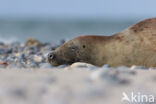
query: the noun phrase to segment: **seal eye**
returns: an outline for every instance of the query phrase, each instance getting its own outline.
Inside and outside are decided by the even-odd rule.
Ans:
[[[84,48],[87,46],[83,45],[83,49]]]

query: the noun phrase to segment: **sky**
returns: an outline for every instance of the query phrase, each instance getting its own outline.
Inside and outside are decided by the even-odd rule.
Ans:
[[[0,0],[0,18],[13,18],[11,17],[20,18],[68,18],[120,18],[143,18],[156,17],[156,0]]]

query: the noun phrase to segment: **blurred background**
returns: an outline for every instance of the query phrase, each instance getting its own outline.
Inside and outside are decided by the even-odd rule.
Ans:
[[[97,35],[110,35],[114,33],[118,32],[141,20],[152,17],[156,17],[156,0],[0,0],[0,40],[9,42],[10,41],[20,41],[24,42],[31,37],[36,38],[42,41],[55,41],[63,39],[67,40],[76,37],[76,36],[89,34],[92,35],[96,34]]]

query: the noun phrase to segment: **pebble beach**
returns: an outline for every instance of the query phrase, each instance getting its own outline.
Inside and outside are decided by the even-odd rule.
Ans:
[[[55,67],[47,63],[46,57],[49,51],[53,50],[60,46],[60,45],[64,44],[65,40],[61,40],[56,43],[44,43],[36,39],[30,38],[24,43],[16,42],[8,43],[0,42],[0,104],[156,104],[156,72],[156,68],[152,67],[151,68],[147,68],[143,66],[138,66],[134,65],[130,67],[122,66],[116,67],[112,67],[107,64],[101,67],[97,67],[91,64],[83,63],[78,62],[68,66],[64,65],[59,66]],[[129,99],[125,99],[125,95]]]
[[[52,66],[51,65],[47,63],[47,58],[46,58],[48,53],[52,50],[54,50],[65,42],[65,40],[61,40],[56,43],[43,43],[36,39],[31,38],[27,40],[26,43],[14,42],[6,44],[6,43],[1,42],[0,45],[0,67],[3,68],[52,68]]]

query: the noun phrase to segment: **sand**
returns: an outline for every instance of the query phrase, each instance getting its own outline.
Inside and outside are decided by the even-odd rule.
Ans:
[[[56,68],[56,67],[48,69],[0,69],[0,104],[137,104],[156,104],[156,95],[156,69],[137,69],[133,68],[121,67],[116,68],[108,67],[100,67],[100,68],[87,64],[81,64],[75,65],[66,67],[60,68],[62,67]],[[123,94],[127,95],[130,101],[124,100],[122,102]],[[151,99],[152,95],[155,101],[150,103]],[[145,98],[141,99],[142,95],[146,95]],[[132,94],[135,95],[136,96],[132,96]],[[130,97],[136,97],[135,98]],[[143,102],[140,101],[143,100]]]

